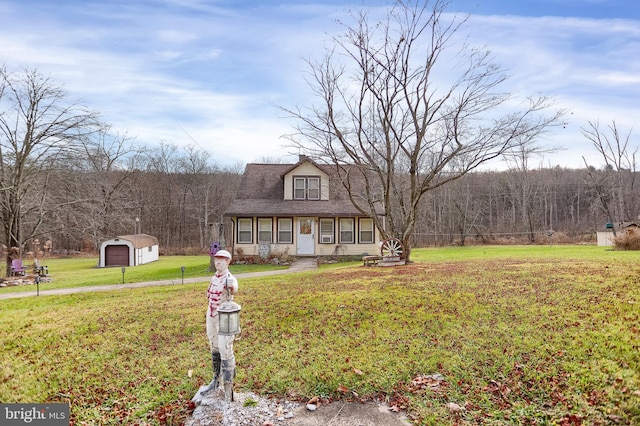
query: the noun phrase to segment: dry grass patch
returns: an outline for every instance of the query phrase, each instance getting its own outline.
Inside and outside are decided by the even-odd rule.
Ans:
[[[417,264],[399,268],[356,268],[302,276],[292,290],[275,280],[259,284],[264,289],[243,295],[244,306],[251,306],[239,348],[244,366],[241,383],[260,392],[294,395],[344,396],[354,398],[383,396],[397,406],[411,410],[419,424],[465,423],[578,424],[630,423],[640,420],[638,408],[640,384],[638,352],[638,276],[639,268],[631,264],[612,265],[586,261],[495,259],[487,261]],[[416,386],[415,381],[425,377],[444,377],[433,387]]]
[[[366,268],[358,266],[243,280],[236,300],[242,305],[242,338],[235,344],[238,369],[236,387],[267,395],[306,399],[315,396],[330,399],[384,399],[399,409],[406,409],[418,425],[487,424],[631,425],[640,423],[640,266],[637,253],[593,252],[591,248],[574,248],[575,254],[534,247],[516,253],[436,250],[416,251],[417,264],[393,268]],[[204,329],[205,283],[69,296],[31,298],[0,301],[3,355],[0,365],[0,400],[10,402],[70,401],[75,424],[179,424],[190,411],[189,399],[211,376]]]

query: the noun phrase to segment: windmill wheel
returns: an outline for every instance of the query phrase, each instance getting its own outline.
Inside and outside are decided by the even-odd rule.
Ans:
[[[381,246],[381,257],[397,257],[402,258],[404,253],[404,249],[403,245],[399,239],[392,238],[384,241]]]

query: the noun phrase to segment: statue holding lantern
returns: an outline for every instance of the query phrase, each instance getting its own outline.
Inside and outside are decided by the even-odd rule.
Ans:
[[[233,401],[233,380],[235,376],[235,357],[233,351],[233,344],[236,334],[240,333],[239,318],[240,306],[232,300],[234,295],[238,290],[238,283],[236,278],[229,272],[228,267],[232,259],[231,254],[225,250],[218,250],[213,254],[216,271],[210,282],[207,292],[208,305],[206,319],[206,329],[210,347],[212,360],[213,378],[210,384],[199,391],[200,398],[211,391],[217,390],[220,385],[224,383],[225,401]]]

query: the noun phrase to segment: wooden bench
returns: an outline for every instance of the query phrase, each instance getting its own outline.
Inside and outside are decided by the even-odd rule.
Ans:
[[[377,265],[379,261],[381,258],[381,256],[374,255],[372,256],[363,256],[362,261],[363,259],[363,266],[368,266]]]

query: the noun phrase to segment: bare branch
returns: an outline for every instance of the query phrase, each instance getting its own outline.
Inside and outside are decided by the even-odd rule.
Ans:
[[[0,210],[6,238],[6,246],[21,249],[26,240],[38,234],[46,210],[51,207],[48,199],[49,177],[59,164],[71,158],[78,147],[82,145],[83,139],[100,127],[97,115],[77,105],[67,103],[63,90],[49,79],[35,70],[27,70],[17,73],[10,73],[4,67],[0,71]]]
[[[381,200],[387,227],[383,232],[401,239],[407,246],[420,200],[425,193],[457,179],[487,162],[519,147],[527,147],[558,123],[564,111],[546,113],[552,102],[544,96],[529,99],[519,110],[506,110],[513,96],[499,89],[507,78],[502,69],[494,63],[489,52],[456,45],[458,33],[467,19],[446,14],[447,1],[400,0],[388,10],[385,19],[375,22],[366,10],[351,15],[353,24],[344,24],[344,33],[334,39],[334,46],[320,62],[309,61],[309,84],[318,102],[303,109],[283,108],[297,123],[294,134],[287,136],[294,146],[319,162],[324,162],[350,172],[341,174],[347,191],[365,184],[366,189],[350,195],[354,205],[374,219],[379,229],[384,227],[379,214]]]

